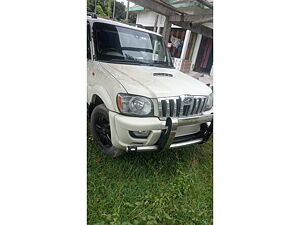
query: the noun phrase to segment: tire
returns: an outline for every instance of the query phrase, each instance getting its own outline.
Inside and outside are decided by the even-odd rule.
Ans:
[[[123,152],[117,149],[112,145],[111,140],[111,136],[109,120],[109,115],[108,110],[103,103],[95,107],[92,112],[91,117],[91,121],[90,126],[93,137],[99,148],[101,148],[103,153],[109,156],[114,157],[120,156]]]

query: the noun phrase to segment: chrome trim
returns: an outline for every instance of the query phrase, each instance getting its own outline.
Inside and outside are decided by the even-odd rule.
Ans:
[[[149,152],[158,151],[160,150],[158,145],[153,145],[155,146],[136,146],[134,151],[129,150],[130,147],[127,147],[126,152],[134,152],[132,151],[140,152]],[[171,148],[170,149],[182,147],[194,144],[200,143],[204,140],[202,138],[198,138],[200,139],[197,139],[189,141],[173,144],[171,144],[169,148],[164,148],[167,149]]]
[[[211,122],[213,118],[213,114],[206,114],[208,115],[203,115],[199,117],[188,117],[179,119],[175,118],[172,118],[168,117],[166,121],[166,125],[167,129],[165,133],[161,138],[161,143],[160,141],[158,145],[148,146],[127,146],[126,148],[126,152],[142,152],[155,151],[166,150],[170,148],[177,148],[194,144],[200,143],[204,141],[203,138],[200,138],[184,142],[176,143],[172,144],[174,140],[177,130],[178,126],[183,125],[195,124],[199,123],[199,125],[206,122]]]
[[[196,100],[194,108],[192,112],[192,114],[197,114],[197,113],[199,106],[199,102],[202,100],[200,98],[196,98]]]
[[[173,104],[173,117],[177,117],[177,113],[178,115],[177,110],[177,99],[174,99]],[[174,114],[175,114],[175,115],[174,116]]]
[[[188,125],[197,124],[197,123],[199,124],[207,122],[211,122],[213,118],[213,114],[205,114],[200,116],[194,117],[187,117],[178,119],[178,126]]]
[[[166,100],[166,116],[167,118],[170,117],[170,100]]]
[[[183,98],[179,97],[180,107],[179,114],[178,112],[178,117],[182,117],[183,115],[183,111],[184,105],[182,103],[182,99]]]
[[[187,115],[191,115],[194,113],[192,113],[194,105],[195,105],[195,102],[196,98],[195,100],[193,96],[191,103],[187,105],[189,105],[189,110]]]
[[[166,118],[171,117],[177,117],[178,114],[177,109],[177,102],[175,101],[179,100],[179,97],[168,97],[166,98],[158,98],[158,107],[159,117],[161,118],[165,118],[162,120],[166,120]],[[173,107],[173,112],[171,116],[171,101],[172,101],[174,106]],[[163,107],[163,103],[167,104],[166,105],[166,107]]]
[[[159,117],[161,120],[165,120],[169,117],[183,118],[193,116],[200,116],[202,113],[206,104],[208,96],[198,96],[186,95],[182,95],[178,97],[168,97],[158,98],[158,107]],[[186,107],[188,111],[184,111],[185,107]],[[179,108],[178,106],[178,102],[180,106]]]
[[[168,127],[167,134],[169,133],[169,136],[166,138],[168,138],[164,146],[163,145],[163,150],[168,149],[169,149],[174,140],[177,130],[178,126],[178,119],[176,118],[167,118],[166,125]]]
[[[199,98],[199,102],[196,110],[196,114],[199,114],[201,111],[201,104],[203,103],[203,99]]]
[[[158,109],[159,115],[162,115],[162,101],[160,100],[158,100]]]
[[[197,139],[189,141],[179,143],[173,144],[169,147],[171,148],[177,148],[186,146],[194,144],[200,143],[204,140],[202,138],[198,138],[200,139]]]
[[[202,103],[201,110],[199,111],[203,112],[208,99],[206,98],[204,99],[203,100],[203,105]]]
[[[150,152],[157,151],[159,150],[159,146],[155,145],[153,146],[137,146],[135,151],[142,152]],[[130,151],[129,150],[128,148],[130,147],[127,147],[126,152]]]

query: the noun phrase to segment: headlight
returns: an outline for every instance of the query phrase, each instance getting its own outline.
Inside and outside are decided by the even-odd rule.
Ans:
[[[213,105],[213,93],[211,93],[208,97],[208,98],[204,111],[208,111],[208,110],[212,109]]]
[[[153,104],[151,100],[151,99],[145,97],[133,95],[125,94],[118,94],[117,97],[117,104],[120,112],[124,114],[130,115],[143,116],[153,116]]]

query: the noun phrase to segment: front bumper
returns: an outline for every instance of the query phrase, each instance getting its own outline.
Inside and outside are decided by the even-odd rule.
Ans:
[[[184,118],[169,118],[165,121],[162,121],[155,117],[147,118],[132,117],[126,116],[113,112],[109,112],[112,145],[118,149],[128,152],[136,152],[159,151],[171,148],[176,148],[199,143],[204,143],[208,139],[212,132],[213,124],[212,122],[213,118],[213,114],[209,112],[198,117]],[[130,135],[129,131],[151,131],[149,136],[146,138],[135,138]],[[187,130],[193,130],[196,128],[198,129],[196,133],[189,134]]]

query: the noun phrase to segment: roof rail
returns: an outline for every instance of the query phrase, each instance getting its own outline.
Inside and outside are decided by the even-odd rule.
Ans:
[[[93,12],[87,12],[87,16],[91,16],[92,18],[97,19],[97,14]]]

